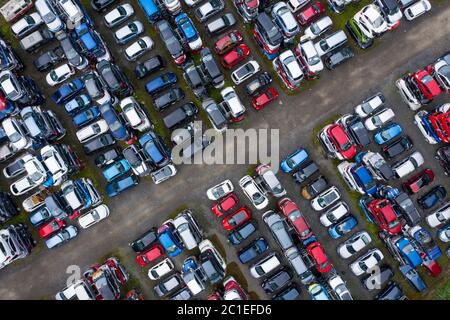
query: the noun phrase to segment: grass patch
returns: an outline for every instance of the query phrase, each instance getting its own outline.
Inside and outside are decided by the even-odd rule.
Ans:
[[[181,212],[185,210],[189,209],[189,206],[185,204],[183,204],[178,207],[168,215],[168,219],[173,219]]]
[[[239,266],[236,262],[232,262],[227,265],[227,273],[235,278],[238,283],[244,288],[244,290],[248,292],[248,284],[247,280],[240,270]]]
[[[5,22],[5,21],[2,17],[0,20],[1,21],[0,26],[0,34],[4,40],[14,48],[17,48],[17,40],[14,36],[12,32],[9,24]]]
[[[258,164],[253,165],[249,166],[246,172],[246,174],[250,176],[254,176],[256,172],[256,168],[258,167]]]

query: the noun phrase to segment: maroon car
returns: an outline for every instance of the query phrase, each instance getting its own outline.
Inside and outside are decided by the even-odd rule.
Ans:
[[[430,169],[425,169],[405,182],[404,181],[403,186],[404,190],[412,194],[419,192],[420,190],[426,186],[431,184],[435,180],[435,176],[432,170]]]

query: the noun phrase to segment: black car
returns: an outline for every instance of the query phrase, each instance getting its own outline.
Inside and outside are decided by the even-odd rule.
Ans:
[[[61,144],[53,144],[56,149],[60,154],[66,164],[68,168],[68,175],[71,175],[77,173],[82,167],[83,169],[83,165],[79,157],[76,153],[69,145]]]
[[[406,151],[410,150],[413,146],[413,143],[410,138],[406,136],[402,136],[390,144],[384,147],[383,148],[383,152],[386,157],[390,159],[394,158],[399,155]]]
[[[112,93],[116,95],[125,97],[131,95],[133,91],[132,87],[125,75],[120,69],[117,65],[113,64],[108,61],[104,60],[97,64],[96,68],[101,78],[107,87]]]
[[[168,129],[170,129],[183,122],[187,119],[197,114],[198,113],[198,109],[195,105],[194,103],[190,102],[183,105],[167,115],[163,119],[163,121],[165,125]]]
[[[250,222],[235,230],[231,233],[228,236],[228,241],[233,245],[238,245],[248,238],[256,231],[256,227],[254,223]]]
[[[303,188],[302,187],[301,193],[304,198],[308,200],[313,198],[319,194],[327,188],[328,184],[328,182],[324,176],[319,176],[318,178],[308,184]]]
[[[116,142],[115,141],[111,134],[107,133],[90,141],[83,145],[83,149],[86,154],[88,155],[112,145]]]
[[[450,175],[450,146],[445,146],[440,148],[439,148],[436,153],[435,157],[439,162],[441,166],[444,170],[444,174],[447,176]]]
[[[399,285],[395,282],[390,282],[387,286],[387,287],[382,290],[375,298],[377,300],[403,300],[407,299],[405,295],[403,294],[402,290]]]
[[[261,286],[267,294],[273,293],[281,289],[287,285],[291,282],[292,276],[289,271],[285,268],[284,268],[278,272],[269,278],[268,278],[262,282]]]
[[[283,36],[279,29],[268,15],[266,12],[262,12],[256,17],[255,29],[256,33],[262,38],[262,40],[274,47],[280,45],[282,42],[284,37]]]
[[[217,260],[214,254],[211,249],[207,249],[200,254],[199,258],[202,268],[210,281],[213,284],[217,283],[221,281],[225,275],[225,271]]]
[[[415,206],[412,201],[406,193],[400,193],[394,200],[397,205],[399,210],[405,218],[409,224],[413,226],[418,224],[422,219],[422,218],[419,212]]]
[[[18,206],[14,204],[13,200],[10,194],[5,192],[0,192],[0,223],[3,223],[15,216],[16,216],[21,212],[18,210]]]
[[[442,185],[439,185],[434,187],[428,192],[417,200],[418,203],[422,209],[429,209],[433,207],[439,203],[443,202],[447,195],[447,191],[446,190]]]
[[[245,90],[248,95],[253,96],[266,86],[271,83],[273,79],[271,77],[267,72],[263,72],[245,86]]]
[[[142,63],[139,63],[135,68],[135,74],[137,79],[141,79],[157,71],[162,69],[164,66],[164,62],[163,58],[159,55],[154,56]]]
[[[344,127],[346,128],[349,135],[354,142],[356,144],[362,147],[369,145],[371,142],[370,136],[366,128],[360,118],[356,116],[352,116],[348,118],[347,118],[345,122],[345,126]]]
[[[64,50],[60,47],[62,46],[57,46],[57,47],[41,55],[35,60],[33,62],[34,66],[36,67],[38,71],[43,72],[49,69],[53,66],[61,62],[62,62],[65,57],[65,55]]]
[[[312,161],[310,161],[306,163],[296,172],[293,175],[295,182],[299,183],[300,184],[304,182],[315,173],[319,171],[319,167]]]
[[[91,0],[91,4],[92,8],[98,12],[102,12],[105,10],[111,5],[117,1],[115,0]]]
[[[196,97],[200,100],[202,100],[207,96],[207,92],[205,86],[205,81],[199,70],[200,67],[195,66],[195,64],[191,61],[186,62],[183,68],[184,71],[183,76],[186,81]]]
[[[153,104],[155,108],[156,109],[160,111],[172,105],[181,100],[185,97],[185,95],[182,89],[178,87],[174,88],[171,88],[166,92],[155,99]]]
[[[206,112],[209,119],[213,126],[216,130],[221,131],[225,130],[227,127],[227,120],[222,109],[216,102],[211,99],[207,99],[209,100],[204,101],[202,105],[202,106]]]
[[[300,288],[295,284],[293,283],[288,286],[288,287],[278,294],[273,297],[273,300],[297,300],[300,296]]]
[[[162,20],[155,24],[156,30],[158,31],[162,41],[165,45],[171,56],[174,60],[177,65],[181,65],[185,62],[186,56],[183,50],[181,43],[175,35],[170,24],[166,20]]]
[[[119,148],[114,148],[109,150],[108,150],[98,155],[95,159],[95,163],[98,168],[102,168],[112,163],[121,157],[121,152]]]
[[[201,64],[204,74],[207,75],[212,85],[216,88],[221,88],[224,84],[224,76],[214,58],[212,54],[210,49],[206,47],[200,51],[201,60]]]
[[[129,244],[133,250],[137,253],[143,252],[144,251],[157,241],[158,237],[158,236],[156,228],[151,228],[151,229],[147,231],[135,240]]]
[[[344,47],[342,48],[337,50],[337,51],[330,54],[325,57],[324,62],[325,66],[330,70],[334,69],[339,65],[349,60],[354,57],[354,53],[352,49],[349,47]]]

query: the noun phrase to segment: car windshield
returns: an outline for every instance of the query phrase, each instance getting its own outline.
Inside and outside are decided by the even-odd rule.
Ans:
[[[15,143],[21,140],[22,136],[21,134],[16,131],[14,131],[9,137],[10,141],[13,143]]]
[[[289,215],[289,219],[292,221],[294,221],[298,219],[302,216],[299,210],[296,210],[292,212]]]
[[[225,191],[223,187],[221,186],[222,187],[215,188],[212,192],[215,197],[218,198],[222,197],[225,193]]]
[[[57,73],[53,70],[50,74],[50,78],[54,81],[56,81],[54,82],[58,81],[58,77]]]
[[[264,200],[264,198],[261,193],[257,192],[255,192],[252,196],[253,202],[257,205],[261,204]]]
[[[314,35],[318,35],[320,32],[321,31],[319,26],[317,25],[319,24],[314,23],[310,25],[310,29],[311,31]]]
[[[380,15],[378,18],[373,21],[373,24],[375,28],[379,28],[383,23],[384,21],[382,17]]]

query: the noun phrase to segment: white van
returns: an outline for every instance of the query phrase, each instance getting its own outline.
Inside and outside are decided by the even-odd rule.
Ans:
[[[332,51],[341,46],[347,42],[347,37],[344,31],[343,30],[339,30],[325,37],[319,41],[314,44],[316,50],[320,57]]]
[[[275,252],[272,252],[272,253],[268,255],[264,258],[251,266],[250,271],[251,275],[255,278],[260,278],[268,274],[277,268],[281,265],[281,263]]]
[[[421,153],[417,151],[412,154],[403,160],[394,165],[392,169],[393,169],[394,173],[397,178],[402,178],[406,176],[411,173],[424,164],[424,159]]]

